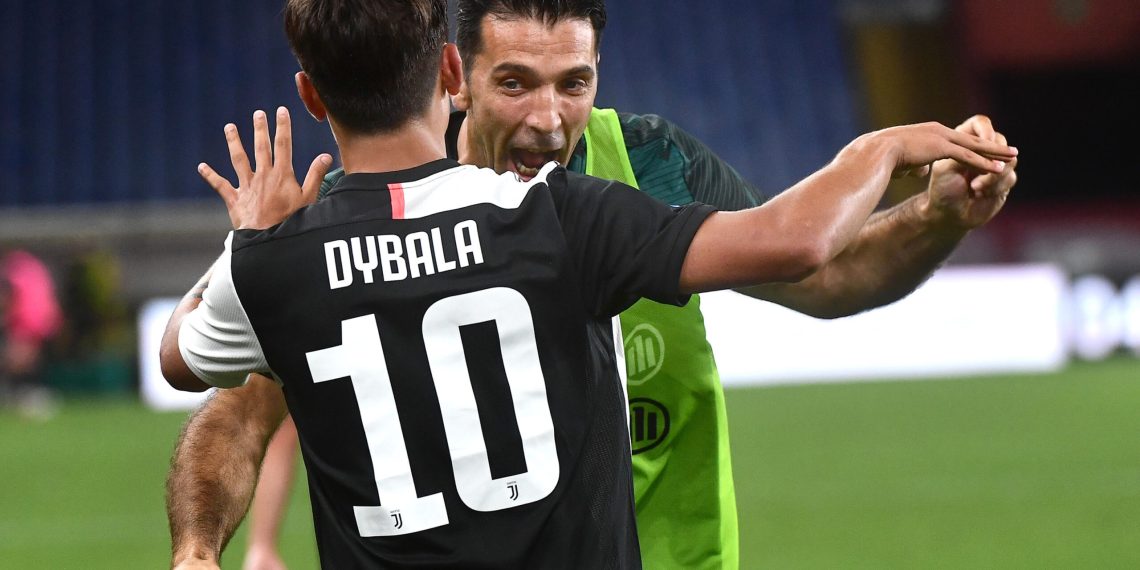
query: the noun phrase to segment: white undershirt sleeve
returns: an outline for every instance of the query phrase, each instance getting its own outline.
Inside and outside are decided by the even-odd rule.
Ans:
[[[248,374],[254,372],[271,373],[263,352],[233,282],[231,268],[231,247],[233,236],[232,231],[226,239],[224,252],[215,265],[208,286],[198,307],[184,317],[179,330],[178,344],[183,359],[192,372],[205,383],[221,388],[231,388],[244,385]]]

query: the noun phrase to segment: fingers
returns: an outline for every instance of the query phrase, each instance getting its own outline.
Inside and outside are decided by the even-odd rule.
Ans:
[[[895,173],[892,177],[899,178],[925,178],[932,172],[933,164],[927,164]]]
[[[254,164],[255,170],[259,172],[266,170],[272,166],[272,158],[268,125],[267,118],[265,112],[261,110],[257,110],[253,115],[254,135],[254,147],[253,145],[255,163]]]
[[[1008,193],[1011,188],[1015,185],[1017,180],[1016,168],[1018,160],[1014,159],[1006,165],[1005,170],[1000,174],[988,174],[974,178],[970,183],[970,188],[974,191],[977,196],[992,196],[1002,193]]]
[[[980,195],[991,195],[996,192],[1007,193],[1016,182],[1017,176],[1015,170],[1019,160],[1015,158],[1008,162],[1006,167],[1000,175],[989,174],[977,177],[972,180],[970,185],[972,189]],[[1000,144],[1007,144],[1007,140],[1004,134],[995,131],[994,136],[994,141]]]
[[[224,131],[230,156],[231,163],[238,178],[239,187],[244,187],[248,186],[252,173],[248,159],[240,138],[236,125],[231,123],[224,126]]]
[[[236,190],[229,181],[220,175],[206,163],[200,163],[198,166],[198,173],[218,194],[226,204],[230,204],[236,197]]]
[[[1003,161],[990,158],[975,152],[966,146],[962,146],[952,145],[946,155],[957,162],[981,173],[990,173],[999,174],[1005,170],[1007,164]]]
[[[315,158],[310,167],[301,188],[303,196],[308,204],[316,201],[320,189],[321,183],[331,167],[332,161],[332,157],[327,154],[322,154]]]
[[[956,131],[950,131],[949,137],[951,141],[976,153],[994,159],[999,160],[1003,162],[1007,162],[1017,156],[1018,152],[1017,148],[999,142],[995,140],[985,140],[977,136]]]
[[[975,115],[965,121],[956,128],[959,132],[974,135],[984,140],[991,141],[995,140],[996,131],[994,130],[991,119],[987,116],[983,115]],[[1006,144],[1003,139],[1000,144]]]
[[[273,158],[275,163],[292,171],[292,152],[291,123],[288,110],[283,106],[277,108],[276,121],[276,127],[274,135]]]

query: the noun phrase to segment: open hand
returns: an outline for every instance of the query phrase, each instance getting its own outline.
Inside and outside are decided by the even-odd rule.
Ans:
[[[303,184],[298,185],[292,165],[292,145],[290,116],[285,106],[277,109],[275,137],[271,144],[267,118],[264,111],[257,110],[253,115],[255,171],[252,169],[235,124],[227,124],[224,129],[232,165],[238,179],[237,188],[204,162],[198,165],[198,173],[222,198],[226,205],[234,229],[264,229],[279,223],[298,209],[315,201],[322,180],[332,163],[332,156],[322,153],[312,162]]]

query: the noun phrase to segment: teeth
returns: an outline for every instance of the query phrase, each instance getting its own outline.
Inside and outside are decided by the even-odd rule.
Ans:
[[[524,165],[518,164],[516,167],[519,174],[525,176],[530,177],[534,177],[539,173],[539,169],[535,168],[531,168]]]

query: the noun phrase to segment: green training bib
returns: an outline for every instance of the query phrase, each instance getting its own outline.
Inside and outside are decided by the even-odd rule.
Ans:
[[[620,315],[626,358],[634,485],[638,531],[644,567],[648,570],[667,569],[737,569],[739,565],[739,541],[724,395],[711,347],[707,341],[699,297],[695,294],[687,305],[678,308],[643,299]],[[653,195],[653,189],[638,187],[616,111],[593,109],[586,131],[586,174],[627,184]]]

